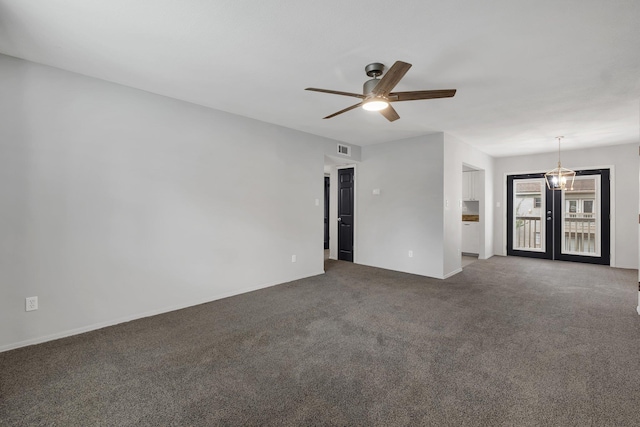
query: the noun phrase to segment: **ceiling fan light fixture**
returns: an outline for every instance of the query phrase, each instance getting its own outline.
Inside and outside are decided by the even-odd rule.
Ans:
[[[411,67],[411,64],[401,61],[397,61],[387,71],[382,78],[378,79],[383,73],[385,66],[380,63],[373,63],[365,66],[366,75],[373,78],[364,83],[362,94],[317,88],[306,88],[305,90],[359,98],[360,102],[322,118],[329,119],[359,107],[369,111],[377,111],[390,122],[397,120],[401,117],[389,103],[393,102],[453,97],[456,93],[456,89],[436,90],[425,90],[401,92],[391,92]]]
[[[389,102],[385,98],[379,97],[374,97],[364,101],[362,105],[362,108],[368,111],[381,111],[389,106]]]

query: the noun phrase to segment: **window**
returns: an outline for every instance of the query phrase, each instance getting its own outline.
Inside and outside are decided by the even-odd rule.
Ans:
[[[593,207],[594,201],[592,200],[585,200],[583,203],[583,212],[586,213],[593,213]]]

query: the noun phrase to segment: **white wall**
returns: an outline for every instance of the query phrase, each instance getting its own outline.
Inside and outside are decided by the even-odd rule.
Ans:
[[[355,183],[356,193],[356,240],[355,255],[357,263],[405,272],[440,278],[443,274],[443,133],[436,134],[362,147],[362,162],[357,166]],[[380,189],[380,195],[372,195],[373,189]],[[408,257],[408,250],[413,250],[413,258]]]
[[[493,165],[494,159],[488,155],[464,143],[451,135],[444,134],[444,261],[444,278],[461,271],[461,258],[460,247],[461,243],[462,213],[461,209],[462,197],[462,175],[463,163],[480,171],[478,179],[483,183],[479,187],[480,192],[479,197],[480,251],[479,259],[487,259],[493,255],[493,212],[491,208],[493,204]]]
[[[333,141],[4,56],[0,58],[0,351],[24,345],[296,279],[322,273],[323,213],[322,209],[323,189],[324,146]],[[39,296],[40,310],[26,313],[23,306],[27,296]]]
[[[612,185],[611,189],[613,226],[612,233],[612,247],[615,252],[615,258],[612,262],[612,266],[623,268],[638,268],[638,238],[637,217],[639,188],[638,179],[638,144],[626,144],[614,146],[568,151],[562,150],[562,166],[574,169],[585,169],[612,166]],[[496,254],[506,255],[506,208],[505,204],[506,180],[505,175],[527,172],[546,172],[557,165],[557,153],[500,158],[495,160],[494,191],[496,195],[495,200],[500,203],[500,207],[495,209],[495,230],[494,249]]]

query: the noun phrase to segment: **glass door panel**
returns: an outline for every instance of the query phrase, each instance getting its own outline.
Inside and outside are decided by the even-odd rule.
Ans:
[[[507,177],[507,240],[507,254],[530,257],[552,259],[553,245],[552,228],[553,224],[552,211],[553,197],[547,189],[543,174],[524,174],[522,175],[511,175]]]
[[[566,190],[554,195],[554,204],[559,214],[556,218],[554,226],[554,259],[610,265],[610,171],[607,169],[577,170],[577,175],[574,182],[573,189]]]
[[[561,230],[561,254],[601,257],[601,217],[600,188],[601,182],[600,175],[588,175],[586,176],[576,176],[573,187],[562,192],[562,205],[563,209]]]
[[[517,250],[544,252],[546,247],[546,234],[544,229],[546,208],[545,197],[545,183],[544,179],[523,179],[514,181],[514,190],[512,194],[513,199],[512,242],[512,249]]]

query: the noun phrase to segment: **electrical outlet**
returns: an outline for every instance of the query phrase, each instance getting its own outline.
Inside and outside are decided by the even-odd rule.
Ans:
[[[408,252],[408,257],[411,258],[413,257],[413,252],[414,251],[410,250]]]
[[[296,255],[292,255],[291,258],[291,262],[294,263],[298,260],[297,259]]]
[[[38,298],[39,297],[36,296],[32,297],[27,297],[26,299],[26,303],[25,310],[28,311],[33,311],[38,309]]]

